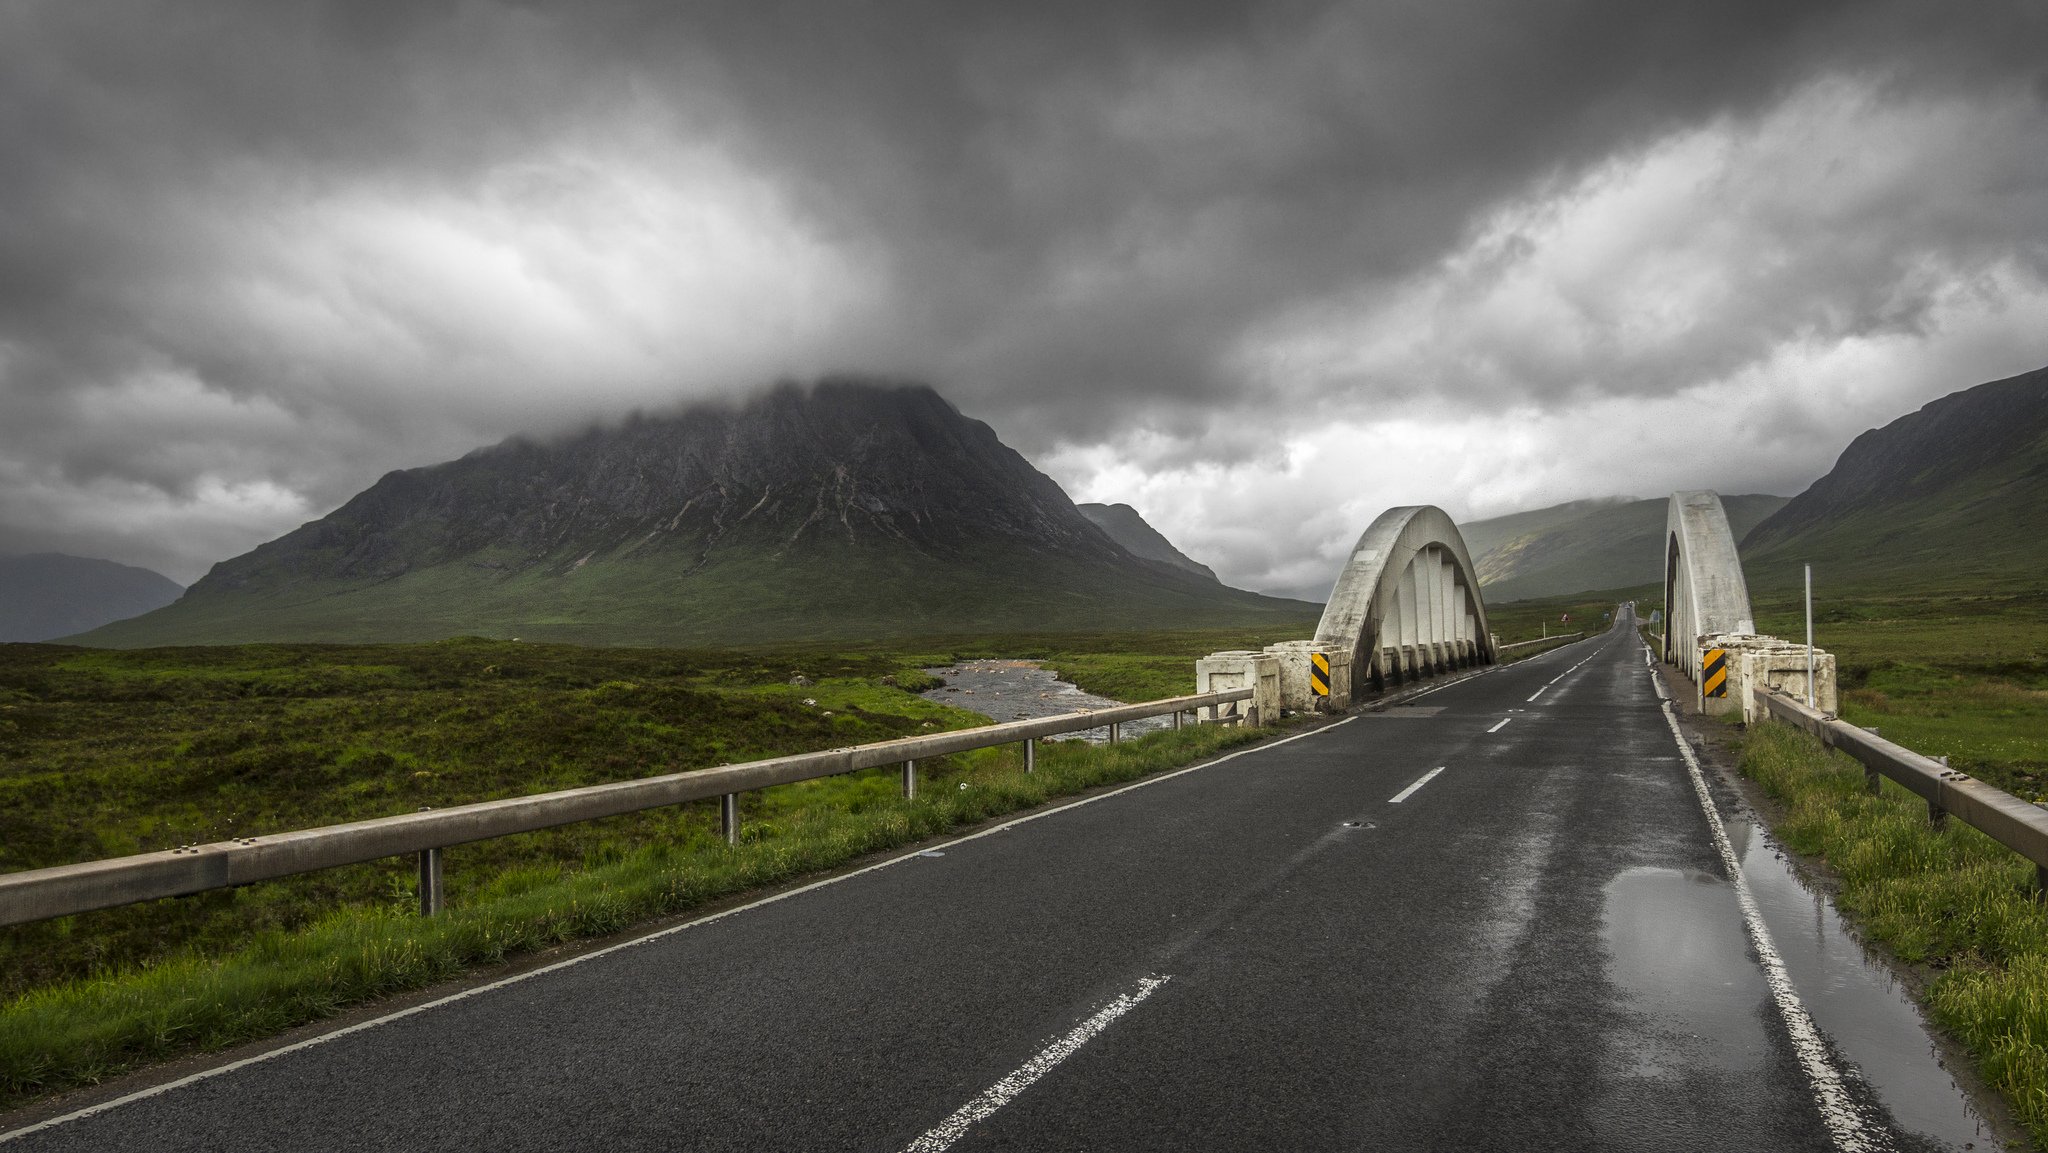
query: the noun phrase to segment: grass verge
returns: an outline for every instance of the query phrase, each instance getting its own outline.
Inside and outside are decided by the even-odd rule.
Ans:
[[[2033,895],[2033,864],[1956,819],[1935,828],[1928,823],[1924,802],[1888,780],[1879,796],[1865,793],[1863,766],[1787,725],[1765,724],[1750,727],[1743,742],[1741,769],[1786,809],[1775,830],[1785,845],[1825,860],[1841,880],[1837,904],[1856,918],[1865,934],[1931,974],[1924,997],[1935,1020],[1968,1047],[1987,1083],[2000,1090],[2036,1143],[2048,1147],[2048,908]]]
[[[342,909],[299,929],[264,931],[224,956],[186,954],[33,989],[0,1007],[0,1109],[16,1106],[35,1096],[93,1083],[134,1067],[192,1052],[215,1050],[336,1014],[354,1003],[418,988],[554,944],[616,931],[653,917],[682,912],[716,899],[839,866],[853,859],[1094,787],[1127,781],[1261,738],[1257,731],[1201,727],[1157,733],[1111,746],[1042,743],[1035,774],[1024,775],[1016,748],[990,749],[921,764],[924,785],[916,802],[901,799],[892,768],[768,790],[751,803],[740,846],[727,846],[704,826],[682,825],[673,839],[656,840],[579,870],[544,864],[507,871],[439,918],[422,918],[405,911],[403,899],[382,907]]]

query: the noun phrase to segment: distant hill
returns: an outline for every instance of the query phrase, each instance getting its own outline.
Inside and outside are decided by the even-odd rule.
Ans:
[[[1213,570],[1185,555],[1127,504],[1082,503],[1076,506],[1080,512],[1128,551],[1141,558],[1162,562],[1201,576],[1212,581],[1217,580]]]
[[[1174,566],[1133,555],[1084,516],[1055,483],[929,388],[842,380],[807,389],[785,384],[741,406],[705,406],[546,443],[516,438],[447,463],[390,473],[333,513],[215,567],[174,606],[81,637],[85,643],[119,646],[271,640],[411,640],[465,633],[598,643],[741,643],[1017,631],[1131,629],[1201,622],[1228,625],[1314,617],[1315,606],[1232,589]]]
[[[27,642],[51,640],[145,613],[176,601],[184,590],[179,584],[154,571],[104,560],[54,553],[0,556],[0,642]]]
[[[1800,581],[1800,565],[1814,563],[1816,581],[1840,587],[1986,588],[1987,583],[2041,583],[2048,563],[2048,368],[1953,393],[1854,439],[1827,474],[1740,540],[1750,587],[1788,588]]]
[[[1496,603],[1658,583],[1662,578],[1660,559],[1668,509],[1668,496],[1638,500],[1583,501],[1460,525],[1480,578],[1485,600]],[[1786,498],[1763,494],[1723,496],[1733,533],[1738,538],[1785,504]]]

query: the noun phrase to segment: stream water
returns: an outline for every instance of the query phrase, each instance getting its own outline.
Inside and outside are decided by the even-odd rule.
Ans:
[[[925,670],[946,680],[946,685],[919,694],[928,699],[975,712],[1001,722],[1108,708],[1124,703],[1083,691],[1071,682],[1063,681],[1034,661],[1009,659],[979,659]],[[1118,731],[1127,737],[1171,727],[1171,716],[1123,722]],[[1049,739],[1078,739],[1100,744],[1107,740],[1106,727]]]

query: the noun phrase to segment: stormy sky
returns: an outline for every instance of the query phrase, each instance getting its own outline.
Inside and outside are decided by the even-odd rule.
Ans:
[[[0,551],[55,549],[154,567],[181,581],[335,507],[388,470],[442,461],[484,444],[844,370],[926,380],[1085,500],[1125,501],[1234,585],[1321,597],[1356,534],[1388,505],[1428,502],[1469,519],[1598,495],[1663,495],[1677,486],[1796,493],[1858,433],[1956,389],[2048,365],[2048,6],[2037,1],[1800,3],[1391,0],[1360,3],[562,3],[26,3],[0,6]]]

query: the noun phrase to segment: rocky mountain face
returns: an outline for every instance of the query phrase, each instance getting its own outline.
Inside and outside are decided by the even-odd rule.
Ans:
[[[801,550],[829,544],[902,546],[935,557],[1002,536],[1108,562],[1123,558],[1113,542],[1079,515],[1063,491],[978,421],[968,420],[930,388],[831,381],[809,391],[787,384],[740,408],[703,407],[666,419],[645,417],[548,445],[518,438],[444,464],[391,473],[334,513],[212,570],[194,590],[240,587],[288,572],[351,579],[389,579],[419,568],[469,559],[500,571],[550,565],[567,570],[603,558],[658,552],[684,573],[708,563],[721,549]]]
[[[28,642],[53,640],[157,609],[177,600],[184,588],[153,570],[53,552],[22,555],[0,555],[0,642]]]
[[[1128,504],[1084,503],[1076,506],[1081,513],[1125,549],[1138,557],[1167,564],[1213,581],[1217,579],[1212,569],[1185,555]]]
[[[1803,563],[1816,562],[1816,578],[1878,583],[1975,584],[1987,580],[2037,579],[2043,561],[2048,559],[2048,368],[1950,394],[1853,440],[1829,472],[1740,540],[1753,588],[1760,574],[1767,584],[1792,581]]]
[[[443,464],[391,473],[326,517],[215,567],[177,607],[92,638],[114,644],[164,643],[179,639],[406,639],[471,632],[581,640],[663,643],[1154,625],[1189,614],[1300,614],[1306,607],[1235,590],[1132,554],[1084,516],[1052,480],[928,388],[836,379],[808,389],[786,384],[739,406],[705,406],[549,442],[515,439]]]

